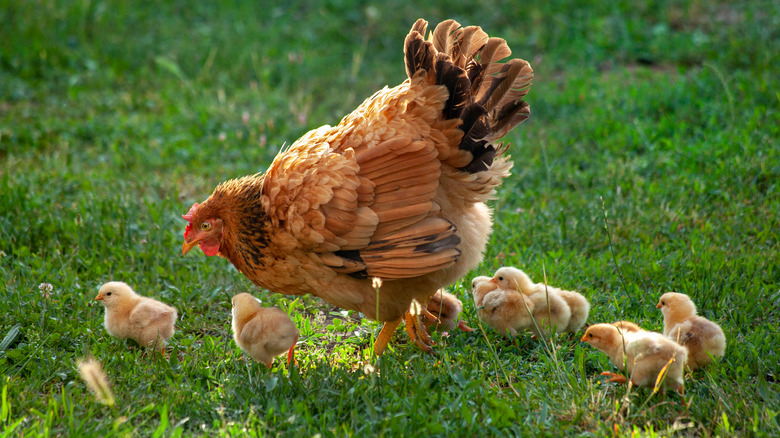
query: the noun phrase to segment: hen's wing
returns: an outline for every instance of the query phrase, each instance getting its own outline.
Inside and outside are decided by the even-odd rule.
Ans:
[[[406,39],[404,50],[408,79],[398,87],[380,90],[334,127],[325,126],[309,132],[276,158],[265,175],[263,183],[264,207],[274,226],[284,228],[293,238],[292,244],[314,252],[324,264],[339,272],[359,277],[376,276],[387,279],[416,277],[452,266],[460,255],[460,240],[453,223],[441,216],[441,207],[436,201],[442,173],[462,172],[464,181],[481,180],[474,174],[482,169],[489,169],[498,150],[491,142],[528,116],[528,105],[522,101],[532,74],[527,62],[515,59],[503,65],[493,62],[510,54],[505,41],[496,38],[490,39],[477,26],[461,29],[459,24],[449,20],[437,26],[429,41],[423,40],[428,23],[418,19]]]

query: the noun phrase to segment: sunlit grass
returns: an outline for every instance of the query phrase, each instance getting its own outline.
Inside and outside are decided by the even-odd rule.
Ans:
[[[780,209],[780,70],[780,11],[776,2],[526,3],[499,0],[484,2],[407,2],[370,6],[350,0],[319,3],[296,1],[261,8],[252,2],[10,2],[0,10],[0,305],[1,432],[6,436],[234,436],[238,435],[353,436],[631,435],[772,436],[779,433]],[[703,315],[721,324],[729,342],[723,361],[686,377],[685,397],[609,384],[598,373],[615,370],[603,354],[579,344],[579,336],[562,335],[545,344],[524,334],[512,340],[492,331],[434,333],[437,355],[422,354],[400,329],[381,359],[371,353],[381,325],[309,297],[287,297],[256,289],[224,259],[182,256],[183,213],[225,179],[265,170],[279,148],[320,124],[334,124],[380,87],[403,81],[402,43],[409,26],[420,16],[432,22],[452,17],[507,39],[515,54],[531,61],[537,76],[529,94],[533,117],[508,136],[515,167],[493,203],[495,226],[483,263],[450,290],[464,301],[464,317],[475,327],[477,313],[467,289],[474,275],[488,275],[502,265],[516,265],[535,277],[584,294],[592,303],[590,323],[629,319],[650,330],[661,330],[663,317],[653,305],[661,293],[672,290],[690,295]],[[109,280],[125,281],[139,292],[175,305],[181,316],[166,356],[150,355],[105,333],[102,310],[93,300],[99,286]],[[271,370],[246,360],[230,336],[230,296],[245,290],[289,312],[302,334],[293,368],[278,358]],[[100,361],[113,391],[114,405],[102,405],[79,377],[78,360],[90,356]]]

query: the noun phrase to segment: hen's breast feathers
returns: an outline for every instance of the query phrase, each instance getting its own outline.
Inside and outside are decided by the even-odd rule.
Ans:
[[[380,90],[334,127],[325,126],[309,132],[277,156],[264,177],[262,202],[272,226],[293,237],[270,237],[279,242],[294,242],[288,251],[314,252],[323,265],[337,272],[359,278],[378,276],[385,279],[409,278],[424,275],[452,266],[461,254],[459,247],[461,240],[454,224],[443,216],[439,200],[447,196],[447,205],[463,205],[486,200],[512,165],[504,158],[493,160],[504,151],[491,143],[528,116],[528,105],[522,101],[532,75],[527,62],[516,59],[502,65],[494,62],[511,54],[503,39],[490,38],[478,27],[461,28],[457,23],[450,21],[439,24],[428,42],[423,39],[427,24],[420,19],[406,39],[405,54],[408,79],[396,88]]]

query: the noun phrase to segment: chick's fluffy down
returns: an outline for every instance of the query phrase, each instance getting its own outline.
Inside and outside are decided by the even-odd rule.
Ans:
[[[289,351],[291,356],[299,334],[297,327],[285,312],[278,308],[273,307],[267,308],[261,306],[259,301],[250,294],[242,293],[233,297],[232,326],[235,340],[238,346],[255,360],[261,362],[270,368],[275,357]]]
[[[174,335],[174,325],[178,315],[176,309],[159,301],[139,295],[124,282],[107,282],[102,286],[96,299],[105,307],[105,315],[104,324],[109,334],[120,339],[132,339],[142,346],[156,346],[160,350],[164,349],[167,341]]]

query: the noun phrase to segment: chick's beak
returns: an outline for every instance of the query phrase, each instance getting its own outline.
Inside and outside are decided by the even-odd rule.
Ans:
[[[185,241],[182,248],[182,255],[185,255],[194,247],[200,242],[200,239],[195,239],[191,241],[185,240]]]
[[[586,337],[584,334],[581,339],[581,342],[586,342]]]
[[[663,307],[659,302],[656,306],[656,308],[660,309],[661,308]]]
[[[103,296],[99,294],[99,295],[95,297],[95,300],[101,301],[105,299],[104,298]]]
[[[496,285],[498,284],[497,280],[495,278],[491,278],[488,282],[489,282]]]

